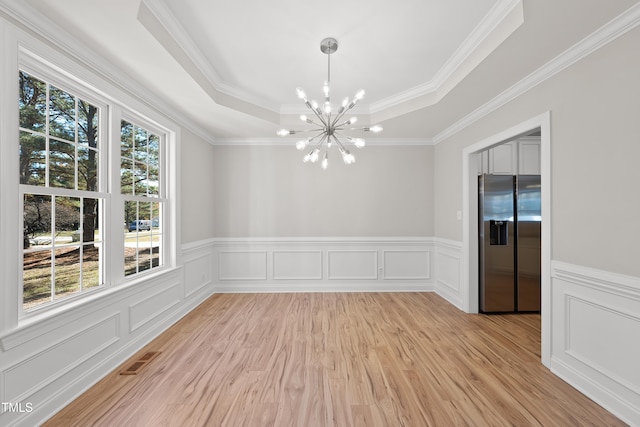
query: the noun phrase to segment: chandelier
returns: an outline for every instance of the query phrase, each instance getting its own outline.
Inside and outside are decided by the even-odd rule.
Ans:
[[[326,170],[328,163],[328,151],[335,143],[346,165],[355,162],[355,158],[345,146],[344,140],[358,148],[365,147],[365,139],[345,135],[341,132],[357,130],[377,133],[382,131],[382,127],[378,125],[368,127],[356,128],[350,127],[358,121],[355,116],[345,120],[344,116],[364,97],[364,90],[359,90],[352,99],[344,98],[339,108],[336,112],[330,98],[330,60],[331,54],[337,52],[338,44],[334,38],[325,38],[320,45],[320,49],[328,57],[327,78],[323,85],[324,101],[321,107],[316,100],[309,101],[303,89],[299,87],[296,90],[298,96],[313,113],[312,119],[306,115],[300,115],[300,120],[308,124],[315,125],[315,128],[304,130],[296,130],[280,129],[276,135],[283,136],[294,135],[300,133],[315,133],[313,135],[298,141],[295,146],[300,150],[311,148],[304,157],[302,161],[315,163],[322,156],[321,167]]]

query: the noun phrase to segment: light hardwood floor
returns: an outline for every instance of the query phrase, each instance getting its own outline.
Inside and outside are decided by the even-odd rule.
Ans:
[[[148,351],[163,352],[134,376],[113,372],[52,418],[46,426],[491,426],[614,426],[625,424],[549,372],[540,362],[540,315],[471,315],[462,313],[434,293],[299,293],[295,294],[216,294],[139,352],[123,368]]]

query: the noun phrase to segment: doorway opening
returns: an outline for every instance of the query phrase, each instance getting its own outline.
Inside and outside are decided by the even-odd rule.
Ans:
[[[541,331],[541,346],[542,364],[550,366],[551,320],[550,272],[551,254],[551,203],[550,118],[550,111],[542,114],[474,144],[463,150],[463,259],[462,289],[466,312],[479,313],[479,256],[478,225],[478,175],[482,170],[481,153],[488,149],[525,135],[539,134],[540,138],[541,213]]]

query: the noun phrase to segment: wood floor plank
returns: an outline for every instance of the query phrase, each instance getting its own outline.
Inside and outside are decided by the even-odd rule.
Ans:
[[[301,293],[295,294],[215,294],[133,357],[124,367],[149,350],[162,352],[136,375],[120,376],[117,369],[48,421],[45,426],[309,426],[550,426],[563,425],[598,426],[624,426],[622,422],[549,372],[540,362],[540,315],[470,315],[461,312],[436,295],[431,293]]]

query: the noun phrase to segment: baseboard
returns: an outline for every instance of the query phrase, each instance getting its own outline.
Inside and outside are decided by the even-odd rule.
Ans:
[[[329,292],[430,292],[434,291],[433,287],[427,284],[418,283],[414,284],[395,282],[376,283],[372,282],[356,283],[350,283],[346,282],[325,284],[304,284],[297,283],[285,284],[281,283],[277,284],[258,284],[243,282],[239,282],[231,284],[219,284],[215,285],[215,293],[291,293],[312,292],[316,293]]]

